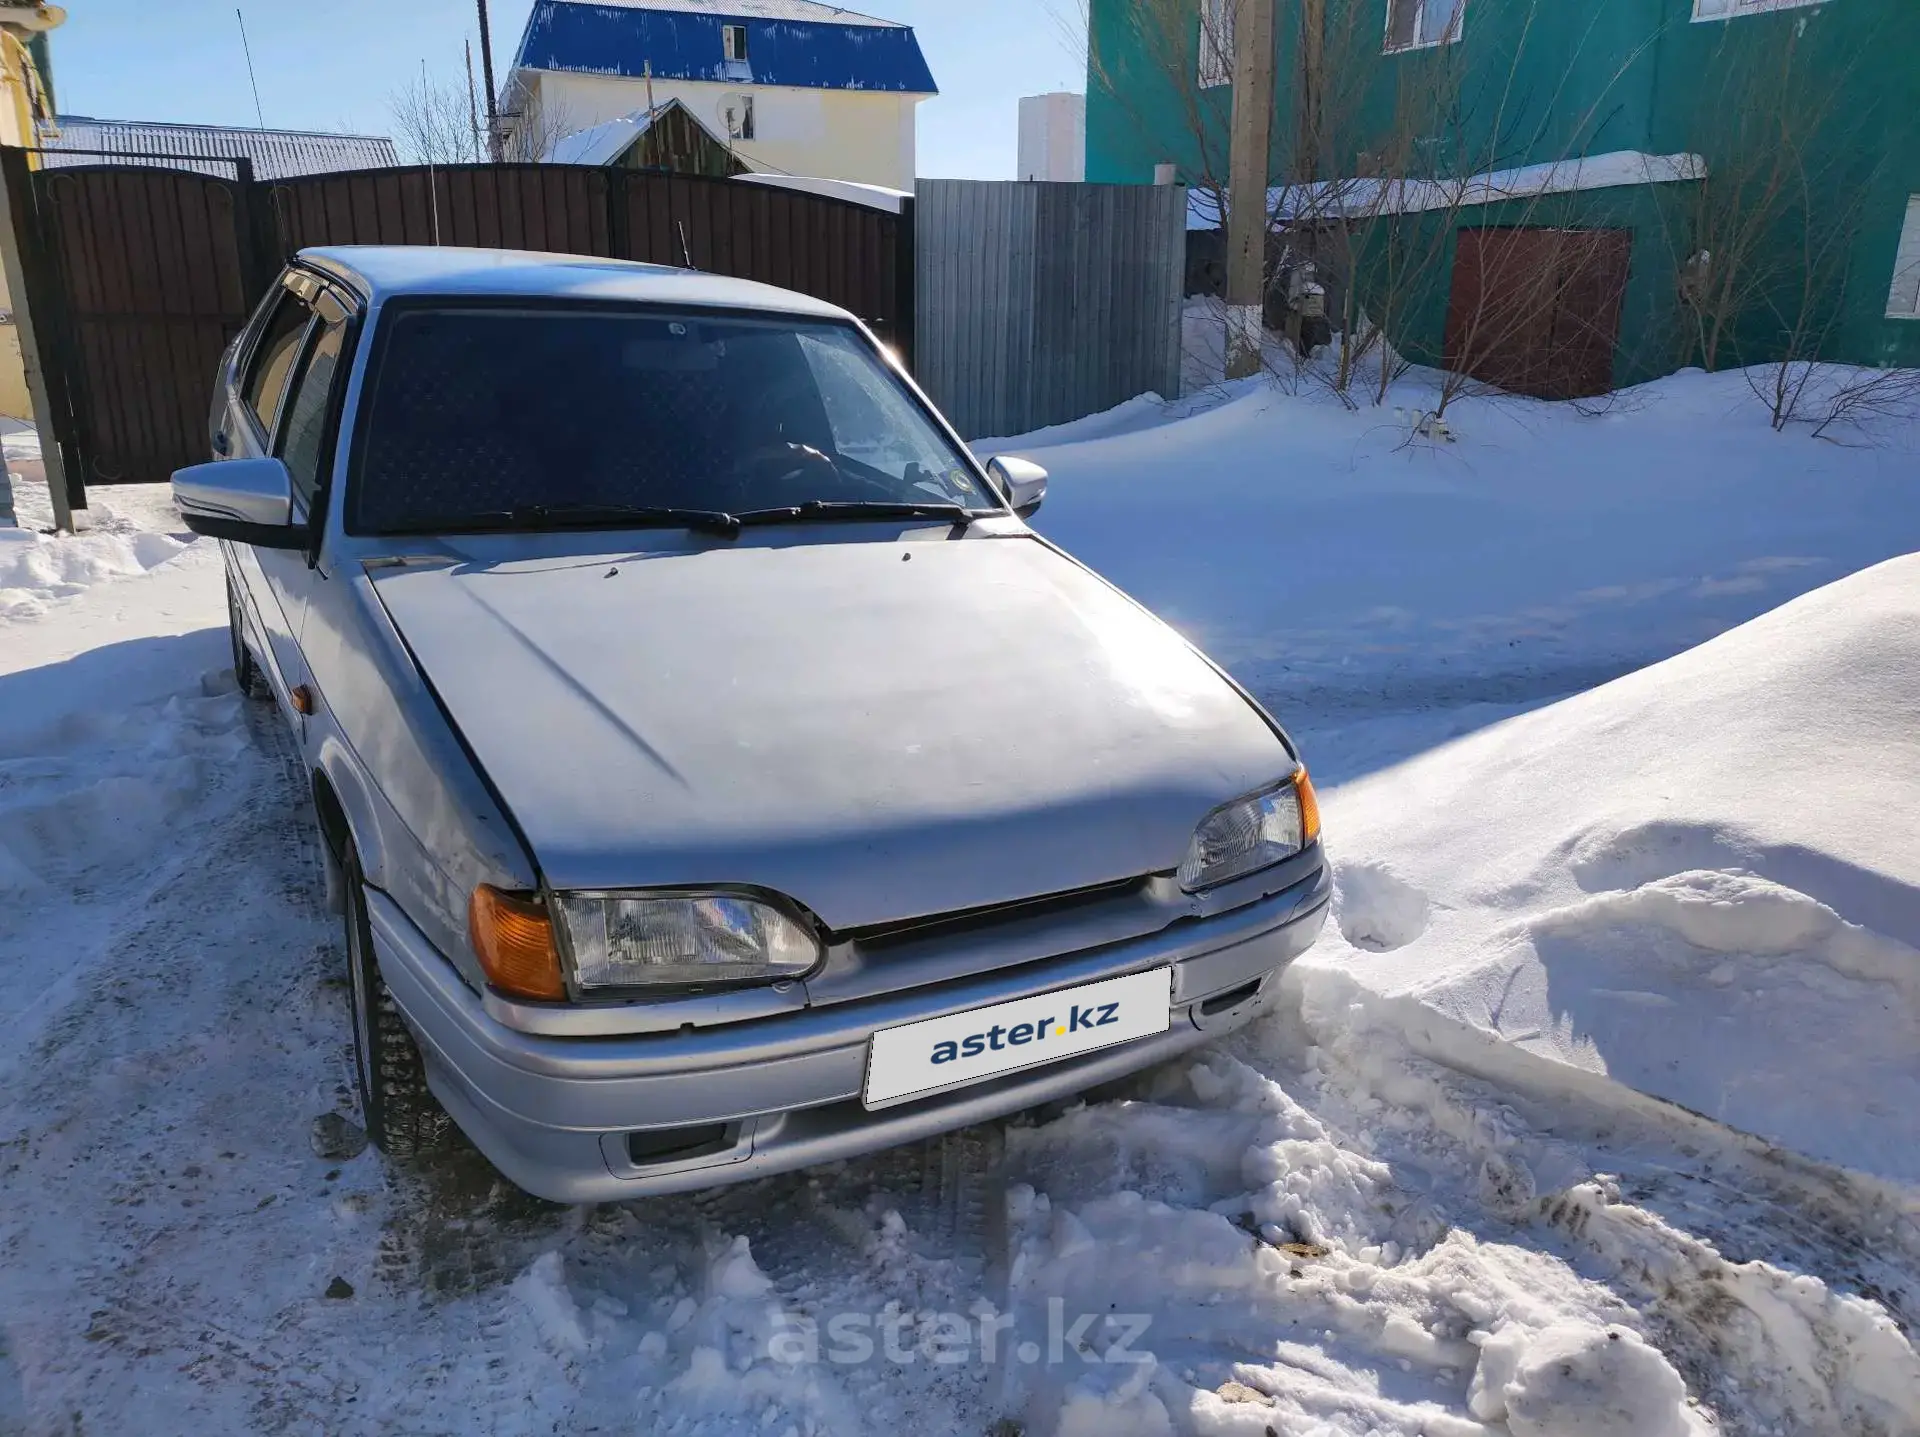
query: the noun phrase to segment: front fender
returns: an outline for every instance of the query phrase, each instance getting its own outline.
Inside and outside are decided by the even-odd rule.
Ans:
[[[320,739],[313,759],[316,787],[323,779],[341,809],[341,816],[366,880],[379,889],[391,887],[387,856],[388,844],[374,799],[360,765],[336,731],[328,730]]]
[[[302,638],[320,703],[308,724],[307,751],[314,778],[331,788],[368,883],[393,898],[475,986],[481,981],[466,935],[466,909],[472,890],[481,883],[523,892],[539,886],[538,874],[524,845],[458,741],[363,572],[344,570],[317,587]]]

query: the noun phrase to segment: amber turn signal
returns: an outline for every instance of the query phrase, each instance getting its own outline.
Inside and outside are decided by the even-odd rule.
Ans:
[[[1302,847],[1308,846],[1318,839],[1321,831],[1321,819],[1317,796],[1306,769],[1302,766],[1294,776],[1301,816]]]
[[[476,887],[469,904],[470,942],[492,986],[507,996],[543,1001],[565,1001],[567,993],[549,917],[543,905],[503,893],[487,885]]]

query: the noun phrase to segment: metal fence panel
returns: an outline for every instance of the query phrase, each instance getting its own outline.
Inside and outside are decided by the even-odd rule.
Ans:
[[[938,180],[919,182],[916,192],[916,375],[962,433],[971,437],[1012,435],[1085,416],[1150,390],[1175,398],[1180,374],[1180,310],[1184,284],[1186,191],[1177,187]]]

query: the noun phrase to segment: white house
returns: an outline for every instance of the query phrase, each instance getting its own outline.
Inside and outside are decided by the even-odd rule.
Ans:
[[[1086,96],[1077,93],[1059,92],[1019,99],[1017,179],[1025,181],[1083,182],[1085,175]]]
[[[506,85],[508,130],[526,126],[541,153],[552,153],[561,137],[678,102],[752,170],[831,178],[910,190],[915,177],[916,106],[938,91],[911,27],[807,0],[535,0]]]

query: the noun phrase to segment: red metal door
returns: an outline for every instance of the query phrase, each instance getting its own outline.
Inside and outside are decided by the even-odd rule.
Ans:
[[[1623,230],[1575,230],[1525,227],[1463,230],[1459,232],[1444,344],[1445,366],[1511,392],[1560,399],[1604,393],[1611,389],[1622,302],[1630,266],[1632,234]]]

